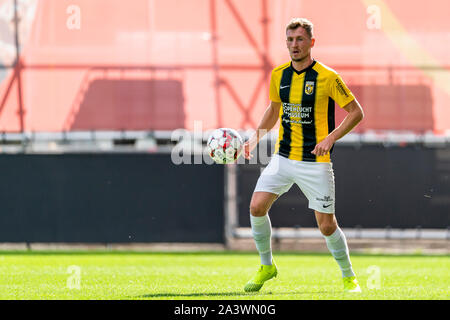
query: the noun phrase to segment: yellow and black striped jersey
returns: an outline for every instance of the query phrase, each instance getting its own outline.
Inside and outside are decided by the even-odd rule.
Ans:
[[[310,152],[314,150],[316,144],[323,140],[335,127],[335,100],[340,107],[344,107],[355,98],[338,74],[332,69],[317,61],[313,61],[311,65],[305,69],[300,71],[295,70],[290,62],[277,67],[272,72],[270,86],[270,101],[283,103],[280,109],[280,124],[278,140],[276,144],[275,153],[293,160],[316,162],[330,162],[330,153],[323,156],[316,156]]]

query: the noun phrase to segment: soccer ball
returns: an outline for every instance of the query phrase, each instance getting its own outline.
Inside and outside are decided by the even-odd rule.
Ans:
[[[241,137],[237,131],[229,128],[220,128],[213,131],[209,137],[207,141],[207,146],[208,152],[210,156],[216,163],[221,164],[225,164],[235,162],[239,156],[242,150],[243,141]]]

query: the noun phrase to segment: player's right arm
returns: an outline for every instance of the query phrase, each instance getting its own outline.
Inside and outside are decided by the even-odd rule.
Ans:
[[[277,102],[271,101],[271,102],[265,111],[263,116],[257,128],[255,133],[253,134],[249,140],[244,143],[244,158],[251,159],[252,155],[251,153],[261,139],[268,132],[274,127],[278,120],[281,104],[281,102]]]

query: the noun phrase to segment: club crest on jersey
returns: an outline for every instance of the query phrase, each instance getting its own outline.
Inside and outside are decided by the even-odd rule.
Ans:
[[[307,95],[311,95],[313,93],[314,89],[314,81],[306,81],[305,88],[305,92]]]

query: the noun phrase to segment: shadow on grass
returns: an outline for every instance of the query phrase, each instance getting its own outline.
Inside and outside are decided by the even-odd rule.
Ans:
[[[268,291],[270,292],[255,292],[251,293],[239,292],[220,292],[198,293],[163,293],[147,294],[133,297],[138,299],[141,298],[167,298],[182,297],[186,298],[193,297],[215,297],[226,296],[224,297],[241,296],[249,297],[256,296],[272,296],[291,295],[314,294],[321,294],[330,293],[325,291],[317,292],[275,292]]]
[[[211,293],[163,293],[147,294],[139,296],[134,297],[137,298],[162,298],[167,297],[165,298],[180,297],[204,297],[225,296],[250,296],[255,295],[254,293],[232,292],[215,292]]]

